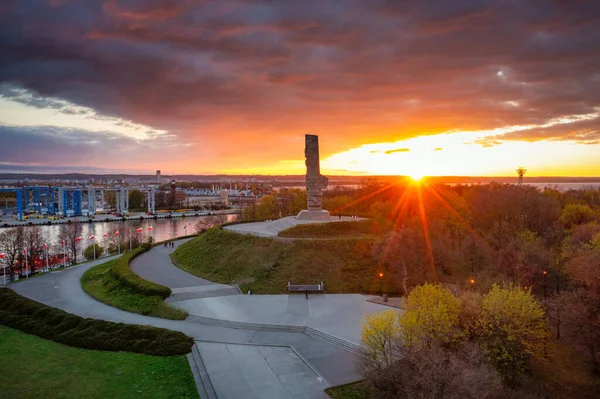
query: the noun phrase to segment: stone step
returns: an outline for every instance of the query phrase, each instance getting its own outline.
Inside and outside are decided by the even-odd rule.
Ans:
[[[194,291],[174,293],[165,300],[168,302],[172,302],[188,300],[195,299],[200,299],[216,297],[236,295],[240,295],[240,291],[234,287],[229,288],[221,288],[213,290]]]
[[[364,348],[351,342],[345,340],[312,328],[310,327],[306,327],[304,333],[306,335],[323,341],[340,348],[356,354],[364,357],[365,353]]]
[[[218,399],[215,391],[198,348],[194,343],[191,353],[187,355],[199,395],[203,399]]]
[[[189,315],[185,321],[211,326],[228,328],[241,329],[260,331],[283,332],[290,333],[302,333],[313,338],[317,339],[342,349],[361,356],[365,356],[364,348],[351,342],[345,340],[323,332],[310,327],[302,326],[278,325],[240,322],[217,319],[193,315]]]
[[[305,328],[304,326],[277,325],[269,324],[253,323],[241,322],[217,319],[193,315],[188,315],[185,321],[206,325],[230,328],[263,331],[298,333],[303,333]]]

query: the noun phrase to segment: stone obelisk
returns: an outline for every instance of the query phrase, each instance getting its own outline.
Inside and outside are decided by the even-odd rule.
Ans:
[[[328,178],[320,174],[320,161],[319,154],[318,135],[305,135],[306,178],[307,200],[307,210],[303,210],[297,215],[297,219],[306,220],[330,220],[330,215],[328,211],[322,209],[322,205],[323,189],[327,188]]]

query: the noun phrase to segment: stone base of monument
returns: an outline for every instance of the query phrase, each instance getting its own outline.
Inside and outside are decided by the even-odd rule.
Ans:
[[[331,221],[331,217],[329,211],[324,210],[316,211],[302,210],[296,217],[297,220],[303,220],[312,221],[310,220],[319,221]]]

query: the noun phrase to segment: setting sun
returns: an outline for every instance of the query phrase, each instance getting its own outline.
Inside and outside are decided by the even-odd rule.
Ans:
[[[421,180],[423,178],[423,174],[413,173],[411,175],[410,173],[410,178],[414,181],[416,182]]]

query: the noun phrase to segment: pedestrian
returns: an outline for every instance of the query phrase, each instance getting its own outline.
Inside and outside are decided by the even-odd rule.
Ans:
[[[305,299],[309,299],[308,292],[309,291],[305,291]]]

